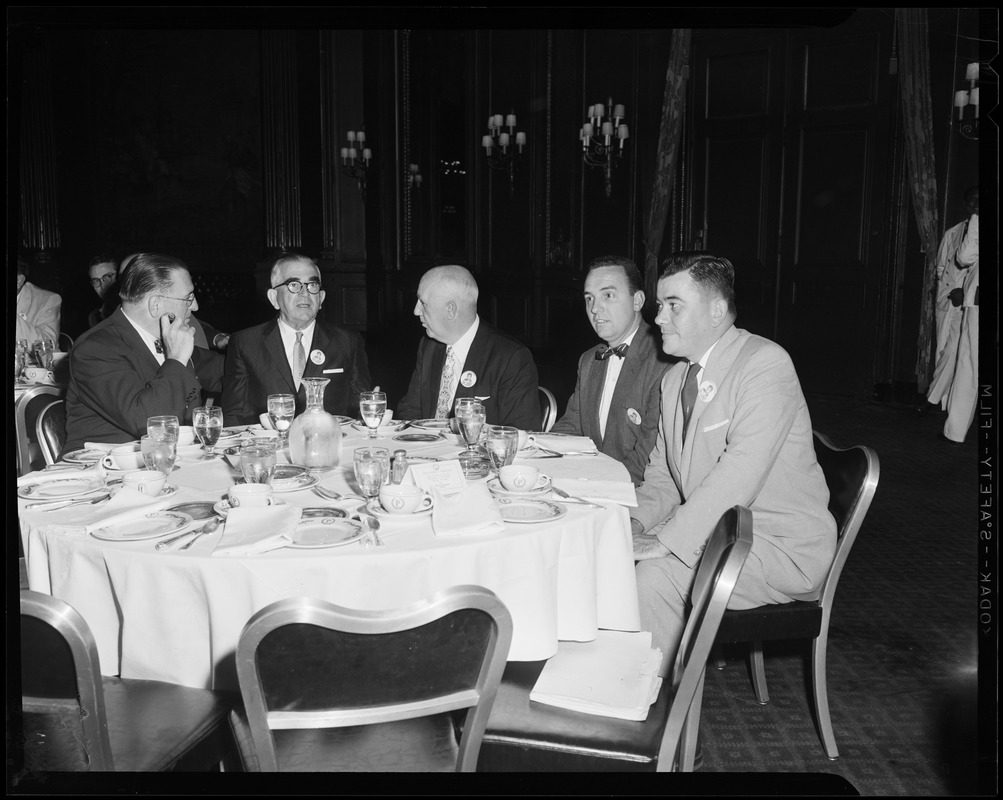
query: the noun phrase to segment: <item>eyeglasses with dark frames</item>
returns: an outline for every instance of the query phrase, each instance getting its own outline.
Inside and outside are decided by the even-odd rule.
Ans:
[[[117,273],[113,272],[104,275],[99,278],[90,279],[90,284],[96,288],[113,282],[117,277]]]
[[[271,288],[276,289],[284,285],[291,294],[299,294],[305,285],[309,294],[316,295],[321,291],[322,285],[320,281],[316,279],[312,279],[305,281],[295,278],[291,278]]]

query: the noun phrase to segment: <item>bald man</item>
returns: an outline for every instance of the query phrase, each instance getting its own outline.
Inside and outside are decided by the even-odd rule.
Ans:
[[[474,397],[484,402],[487,424],[509,425],[526,430],[538,430],[541,422],[537,368],[528,348],[512,337],[480,320],[477,311],[478,286],[472,274],[461,265],[434,267],[424,274],[419,284],[414,314],[419,317],[427,335],[419,343],[414,371],[406,395],[398,405],[395,416],[400,419],[448,418],[453,416],[456,397]]]

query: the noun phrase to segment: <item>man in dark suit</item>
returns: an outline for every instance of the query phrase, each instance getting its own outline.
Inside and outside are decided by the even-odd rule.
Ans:
[[[266,410],[268,394],[287,393],[296,395],[296,414],[302,413],[307,403],[302,378],[321,377],[330,379],[324,393],[324,408],[333,415],[358,415],[359,392],[371,390],[371,379],[363,341],[359,333],[347,331],[316,318],[326,296],[317,264],[309,257],[293,254],[280,257],[272,267],[267,297],[278,313],[277,319],[232,334],[227,347],[222,400],[225,425],[255,424]]]
[[[645,300],[639,268],[630,259],[604,255],[589,265],[584,284],[585,307],[590,323],[606,345],[587,349],[579,359],[577,383],[565,413],[552,428],[553,432],[589,436],[600,451],[618,460],[626,466],[635,485],[640,485],[658,429],[660,383],[663,374],[674,361],[667,358],[656,344],[653,329],[643,321],[641,311]]]
[[[481,321],[476,310],[478,287],[472,274],[461,265],[437,266],[424,274],[419,284],[414,314],[419,317],[428,335],[419,342],[415,368],[406,394],[397,407],[395,417],[401,419],[447,418],[453,416],[455,399],[459,397],[476,397],[484,403],[487,424],[507,425],[530,430],[539,429],[541,419],[537,369],[529,349],[509,335]]]
[[[129,271],[119,280],[121,306],[78,339],[69,355],[70,378],[66,396],[66,452],[81,447],[86,441],[127,442],[145,435],[147,417],[157,415],[177,415],[182,424],[190,424],[191,409],[201,403],[200,360],[190,322],[191,313],[198,308],[191,277],[184,261],[169,256],[139,253]]]

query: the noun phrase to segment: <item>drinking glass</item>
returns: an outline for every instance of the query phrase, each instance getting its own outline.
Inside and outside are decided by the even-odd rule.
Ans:
[[[256,483],[271,484],[277,461],[276,448],[276,442],[271,441],[258,440],[244,444],[240,452],[240,467],[245,483]]]
[[[492,426],[486,428],[485,448],[494,469],[499,470],[503,467],[513,463],[518,447],[518,429],[510,426]]]
[[[176,443],[178,439],[180,427],[178,417],[171,415],[166,415],[162,416],[152,416],[147,419],[147,434],[159,440],[171,439]]]
[[[385,392],[361,392],[360,397],[360,410],[362,419],[369,430],[369,437],[372,441],[377,438],[377,430],[387,409],[387,400]]]
[[[466,444],[465,452],[472,454],[477,454],[477,443],[486,419],[485,409],[482,403],[471,398],[462,398],[456,402],[456,416],[461,434]],[[473,402],[465,402],[461,404],[461,400]]]
[[[15,352],[14,360],[15,362],[14,377],[15,383],[19,380],[25,364],[24,354],[19,350]]]
[[[354,471],[361,493],[368,499],[375,498],[379,493],[381,485],[385,482],[390,453],[388,448],[371,447],[357,448],[354,452]]]
[[[192,418],[194,432],[203,446],[203,454],[200,460],[211,460],[216,457],[214,447],[221,434],[223,422],[222,408],[217,406],[201,406],[194,409]]]
[[[39,366],[47,369],[51,369],[55,345],[53,340],[49,338],[43,338],[34,342],[33,346],[35,358]]]
[[[159,471],[166,476],[172,472],[177,458],[176,439],[160,438],[147,434],[141,437],[141,452],[147,469]]]
[[[283,446],[288,442],[289,429],[295,414],[295,396],[291,394],[270,394],[267,398],[267,412],[272,425],[279,433],[279,439]]]

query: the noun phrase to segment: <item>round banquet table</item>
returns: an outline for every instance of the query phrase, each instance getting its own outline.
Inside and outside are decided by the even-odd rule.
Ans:
[[[322,549],[281,549],[240,557],[211,554],[224,530],[200,537],[188,551],[154,549],[158,539],[117,543],[54,528],[44,512],[24,511],[25,500],[18,500],[30,588],[65,600],[85,618],[96,640],[103,674],[167,681],[188,686],[236,690],[235,649],[242,628],[254,613],[279,599],[306,596],[358,609],[392,609],[458,584],[487,586],[506,604],[513,618],[513,639],[508,658],[517,662],[547,659],[556,652],[558,640],[590,641],[600,628],[637,631],[639,621],[628,509],[614,502],[604,502],[601,509],[569,503],[561,518],[533,524],[506,523],[504,533],[468,533],[445,537],[435,535],[429,515],[401,521],[383,519],[380,531],[385,547],[366,547],[360,542]],[[572,477],[583,471],[630,484],[627,471],[619,462],[601,455],[527,461],[550,475]],[[179,488],[171,503],[222,499],[227,487],[194,476],[197,466],[183,461],[168,480]],[[321,485],[342,492],[356,491],[351,464],[351,449],[365,444],[364,434],[349,428],[340,467],[322,477]],[[455,456],[459,449],[451,443],[422,446],[398,444],[384,435],[380,444],[407,448],[409,455]],[[349,509],[359,503],[330,503],[306,489],[278,494],[285,502],[307,507],[338,505]]]

